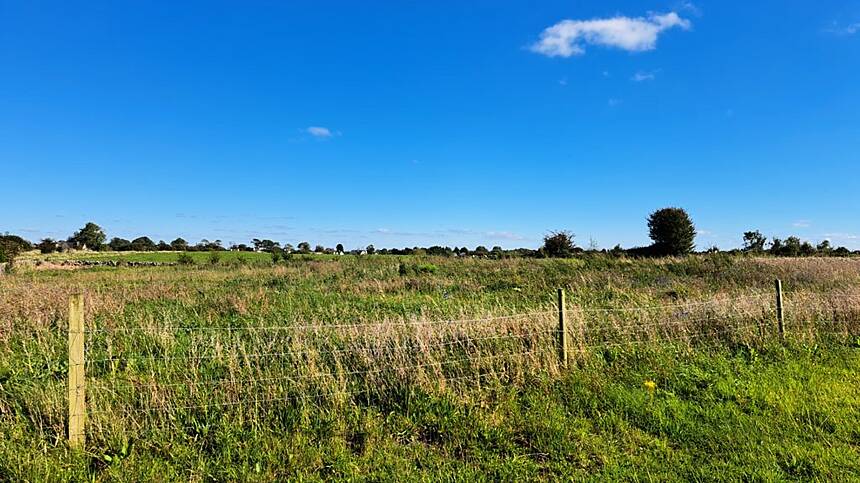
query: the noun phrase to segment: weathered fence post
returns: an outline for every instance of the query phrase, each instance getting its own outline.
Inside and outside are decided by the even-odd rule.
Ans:
[[[566,367],[568,363],[568,331],[566,325],[566,312],[565,293],[563,288],[558,288],[558,317],[559,321],[558,330],[558,345],[559,357],[562,367]]]
[[[68,438],[70,447],[81,448],[85,445],[85,421],[86,417],[85,400],[85,375],[84,342],[85,338],[84,327],[84,306],[83,293],[72,294],[69,302],[68,359],[68,400],[69,404],[68,423]]]
[[[784,340],[785,336],[784,323],[783,298],[782,289],[782,285],[781,280],[777,279],[775,281],[776,303],[776,312],[778,328],[780,339]]]

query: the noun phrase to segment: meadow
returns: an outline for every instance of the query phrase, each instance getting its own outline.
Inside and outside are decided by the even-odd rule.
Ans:
[[[844,480],[860,478],[860,260],[831,258],[776,259],[716,255],[640,260],[593,255],[570,259],[474,259],[391,256],[299,256],[274,264],[265,254],[226,254],[216,260],[197,252],[191,266],[60,268],[61,256],[28,255],[16,271],[0,279],[0,475],[12,480],[115,480],[427,479]],[[86,308],[88,438],[82,450],[67,446],[67,314],[70,295],[83,292]],[[570,360],[564,365],[558,353],[557,288],[565,289]],[[773,279],[782,279],[785,292],[785,337],[777,332]],[[175,261],[176,253],[121,254],[125,261]],[[81,260],[120,254],[78,254]]]

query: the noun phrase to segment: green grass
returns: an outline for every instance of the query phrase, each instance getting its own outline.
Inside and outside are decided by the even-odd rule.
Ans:
[[[4,426],[0,452],[0,472],[12,479],[63,479],[116,478],[125,480],[334,478],[355,479],[510,479],[755,480],[852,480],[860,473],[860,403],[858,397],[860,349],[835,346],[819,347],[800,345],[787,348],[773,347],[761,351],[717,350],[691,353],[662,350],[621,351],[609,356],[599,356],[554,380],[533,379],[523,387],[490,386],[472,400],[426,391],[391,396],[383,403],[312,406],[286,403],[266,406],[266,416],[257,421],[234,413],[215,414],[204,428],[183,432],[142,429],[133,435],[77,454],[60,445],[33,440],[31,424],[23,418]],[[644,380],[655,380],[658,389],[652,394],[643,387]]]
[[[717,256],[667,260],[631,260],[591,257],[568,260],[488,260],[411,257],[299,257],[273,265],[267,256],[243,265],[223,258],[214,266],[203,259],[195,266],[94,268],[74,270],[19,268],[0,283],[0,480],[270,480],[274,479],[521,480],[852,480],[860,473],[860,370],[860,262],[853,260],[766,260]],[[88,347],[91,415],[85,451],[70,451],[65,444],[66,309],[69,292],[84,290],[88,309]],[[556,287],[567,288],[571,324],[585,332],[572,334],[574,347],[585,346],[567,369],[559,366],[555,351],[553,306]],[[772,311],[772,282],[777,277],[785,281],[788,339],[783,345],[776,337]],[[409,326],[403,324],[533,313],[525,318]],[[271,327],[324,326],[334,324],[345,327],[274,331]],[[623,309],[578,313],[578,308]],[[645,380],[657,383],[653,394],[644,387]]]
[[[26,255],[21,259],[36,261],[59,262],[67,260],[75,261],[79,260],[100,261],[152,262],[167,263],[176,262],[181,254],[185,253],[192,257],[195,263],[201,264],[208,263],[213,253],[216,253],[221,262],[228,263],[236,261],[244,261],[250,263],[267,262],[271,260],[270,254],[266,253],[222,251],[224,252],[86,252],[58,253],[44,255],[32,253]]]

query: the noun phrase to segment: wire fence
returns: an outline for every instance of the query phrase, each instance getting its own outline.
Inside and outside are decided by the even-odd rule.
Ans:
[[[535,377],[551,377],[595,353],[628,348],[634,350],[654,344],[687,350],[708,342],[726,345],[754,344],[784,338],[787,331],[794,337],[856,337],[860,330],[860,301],[851,294],[813,301],[782,302],[780,285],[777,293],[758,293],[649,306],[587,306],[565,302],[561,292],[558,306],[520,313],[455,319],[313,324],[202,326],[191,324],[126,327],[89,326],[69,326],[69,435],[82,444],[83,433],[102,438],[121,426],[125,429],[163,424],[176,428],[196,427],[227,411],[260,416],[298,405],[374,404],[393,391],[449,391],[465,397],[484,386],[503,387]]]

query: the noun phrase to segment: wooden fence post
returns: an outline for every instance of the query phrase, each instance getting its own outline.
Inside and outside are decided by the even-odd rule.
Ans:
[[[566,325],[566,312],[565,293],[563,288],[558,288],[558,317],[559,321],[558,330],[558,345],[559,357],[562,367],[566,367],[568,363],[568,331]]]
[[[83,448],[85,444],[85,421],[86,417],[85,400],[85,370],[84,341],[85,337],[84,328],[84,306],[83,293],[72,294],[69,302],[68,359],[68,400],[69,404],[68,423],[68,439],[70,447]]]
[[[782,285],[781,280],[777,279],[775,281],[776,303],[776,312],[778,328],[780,339],[784,340],[785,336],[784,321],[783,300]]]

